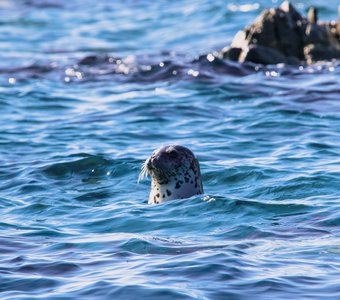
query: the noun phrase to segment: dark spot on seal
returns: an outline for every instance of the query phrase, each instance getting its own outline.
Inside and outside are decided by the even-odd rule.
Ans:
[[[168,197],[169,195],[170,197],[171,193],[168,189],[166,191]]]
[[[189,182],[189,178],[187,177],[185,177],[185,182],[188,183]]]
[[[178,189],[180,188],[183,183],[184,182],[180,180],[176,182],[176,184],[175,188]]]
[[[156,197],[159,198],[160,196],[159,192],[157,195],[156,193]]]
[[[165,194],[163,194],[162,197],[165,198]]]
[[[193,184],[193,181],[191,179],[190,183]]]

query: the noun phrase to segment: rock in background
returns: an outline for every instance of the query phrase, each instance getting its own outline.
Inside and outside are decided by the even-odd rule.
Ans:
[[[238,32],[234,38],[231,45],[222,49],[221,56],[225,59],[242,62],[248,61],[261,64],[276,64],[280,63],[293,64],[299,64],[304,63],[311,64],[320,61],[336,59],[340,59],[340,21],[323,23],[318,22],[317,17],[317,11],[313,7],[309,9],[307,18],[302,16],[291,3],[285,1],[277,8],[266,9],[255,21],[255,22],[243,30]]]

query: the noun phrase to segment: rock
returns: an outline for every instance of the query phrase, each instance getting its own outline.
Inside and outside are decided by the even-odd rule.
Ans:
[[[240,57],[239,61],[242,62],[249,61],[260,64],[276,64],[284,62],[286,62],[286,58],[283,54],[276,50],[268,47],[266,47],[259,45],[251,45],[248,49],[248,51],[243,51]]]
[[[340,34],[340,5],[338,8],[338,21],[337,25],[336,30],[339,36]]]
[[[328,34],[328,29],[324,26],[322,26],[318,24],[313,23],[309,23],[306,28],[306,32],[305,33],[306,37],[304,43],[306,45],[311,44],[315,44],[330,45],[330,42]]]
[[[316,8],[312,7],[309,9],[307,18],[302,16],[289,1],[284,1],[279,7],[264,10],[252,24],[236,34],[230,46],[222,49],[221,54],[222,58],[242,62],[248,61],[263,64],[272,64],[285,63],[289,64],[310,63],[321,60],[330,60],[334,58],[338,58],[340,54],[340,18],[338,22],[320,23],[318,21]]]
[[[234,61],[238,61],[241,53],[242,53],[242,48],[230,47],[225,47],[224,49],[223,47],[221,54],[223,59],[228,59]]]
[[[310,7],[308,11],[307,16],[308,22],[312,24],[316,24],[318,22],[318,18],[317,11],[314,7]]]
[[[312,64],[317,62],[318,61],[329,61],[333,59],[340,59],[340,51],[338,51],[334,50],[334,48],[327,46],[319,44],[310,44],[304,48],[304,53],[306,58],[307,64]]]

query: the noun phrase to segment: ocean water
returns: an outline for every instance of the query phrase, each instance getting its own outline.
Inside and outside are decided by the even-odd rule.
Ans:
[[[230,43],[234,34],[248,24],[265,8],[278,5],[276,1],[227,1],[189,0],[167,1],[41,0],[19,1],[1,0],[0,5],[0,262],[0,299],[340,299],[340,62],[329,62],[306,67],[244,65],[212,58],[210,54]],[[179,143],[193,150],[201,164],[205,194],[160,205],[147,205],[150,179],[137,183],[141,165],[155,148],[168,143]],[[303,14],[312,3],[319,7],[321,20],[337,19],[337,1],[293,1]]]

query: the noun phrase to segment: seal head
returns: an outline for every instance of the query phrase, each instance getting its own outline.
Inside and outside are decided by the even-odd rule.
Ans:
[[[188,148],[178,145],[168,145],[155,150],[149,158],[143,164],[139,179],[143,179],[146,175],[150,175],[152,179],[151,186],[151,190],[149,198],[149,204],[156,204],[175,199],[182,199],[203,193],[199,163],[196,157]]]

